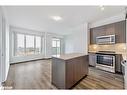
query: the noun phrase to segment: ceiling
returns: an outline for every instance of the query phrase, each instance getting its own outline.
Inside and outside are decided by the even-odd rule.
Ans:
[[[103,12],[99,6],[5,6],[4,8],[9,22],[11,25],[23,28],[32,29],[40,31],[55,33],[65,35],[63,34],[68,34],[69,32],[68,30],[81,24],[87,22],[92,22],[96,21],[109,17],[116,15],[124,11],[125,6],[105,6],[105,10]],[[60,21],[55,21],[49,16],[61,16],[62,18],[62,20]]]

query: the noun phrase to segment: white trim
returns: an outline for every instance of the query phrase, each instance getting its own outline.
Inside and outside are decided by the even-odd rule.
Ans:
[[[8,43],[9,39],[8,40],[9,36],[9,27],[7,26],[9,26],[4,16],[4,14],[0,6],[0,28],[1,26],[0,31],[0,85],[3,85],[1,83],[5,81],[7,78],[8,73],[10,64],[9,63],[9,50],[8,52],[9,48],[9,41]]]
[[[4,82],[6,80],[7,76],[6,76],[8,73],[8,71],[6,75],[6,71],[7,68],[6,63],[6,33],[5,26],[6,28],[5,24],[5,20],[2,16],[2,67],[3,65],[2,70],[3,74],[2,78],[2,82]]]
[[[32,61],[33,60],[44,59],[44,55],[32,55],[28,56],[16,57],[11,58],[10,62],[11,64],[21,62]]]
[[[2,11],[0,6],[0,82],[2,82],[2,55],[1,57],[2,53],[2,18],[1,20],[2,16]]]

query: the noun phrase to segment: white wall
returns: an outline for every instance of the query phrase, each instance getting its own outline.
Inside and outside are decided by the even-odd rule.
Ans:
[[[10,65],[9,58],[9,47],[10,49],[9,42],[9,25],[7,21],[5,19],[5,32],[4,30],[5,34],[4,37],[5,37],[4,41],[5,47],[4,48],[5,54],[4,52],[5,58],[5,68],[6,66],[5,71],[5,77],[4,82],[7,78],[7,77]]]
[[[0,39],[1,37],[0,42],[0,82],[4,82],[7,78],[8,73],[10,64],[9,61],[9,26],[7,21],[5,17],[4,11],[3,10],[1,6],[0,8]]]
[[[89,24],[85,23],[81,25],[76,27],[71,30],[72,33],[68,35],[65,36],[65,53],[82,53],[87,54],[88,52],[88,25]]]

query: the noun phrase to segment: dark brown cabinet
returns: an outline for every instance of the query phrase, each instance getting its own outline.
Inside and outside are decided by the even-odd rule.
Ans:
[[[115,33],[115,25],[114,24],[110,24],[105,26],[106,28],[106,32],[105,30],[106,33],[104,34],[109,35],[114,35]]]
[[[90,29],[90,43],[92,44],[96,44],[96,37],[101,36],[102,36],[106,35],[106,31],[105,33],[106,29],[105,26],[101,26],[103,27],[98,27]]]
[[[95,33],[93,28],[91,28],[90,31],[90,38],[89,36],[90,40],[90,44],[95,44],[96,42],[95,38],[96,40],[95,35]]]
[[[126,22],[124,21],[119,22],[115,23],[115,31],[116,39],[116,43],[126,43]]]
[[[126,24],[125,21],[122,21],[118,22],[106,25],[93,28],[90,29],[90,44],[96,44],[96,37],[101,36],[111,35],[115,35],[116,37],[116,43],[125,43],[126,41],[126,30],[125,32],[126,28],[126,26],[125,28]]]
[[[70,88],[75,84],[81,79],[88,74],[88,66],[89,62],[88,55],[81,55],[75,56],[67,54],[65,55],[63,56],[65,57],[52,57],[52,84],[54,84],[57,88],[64,89],[68,89]],[[73,56],[74,57],[69,57],[69,56]]]
[[[122,60],[122,55],[121,54],[117,54],[116,57],[115,61],[116,61],[115,67],[115,71],[121,73],[122,73],[122,67],[121,62],[123,59]]]

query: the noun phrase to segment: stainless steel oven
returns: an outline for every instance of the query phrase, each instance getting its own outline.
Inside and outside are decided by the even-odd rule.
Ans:
[[[98,53],[96,57],[96,67],[101,69],[104,70],[108,71],[116,73],[115,72],[115,55],[108,54],[104,54]]]

